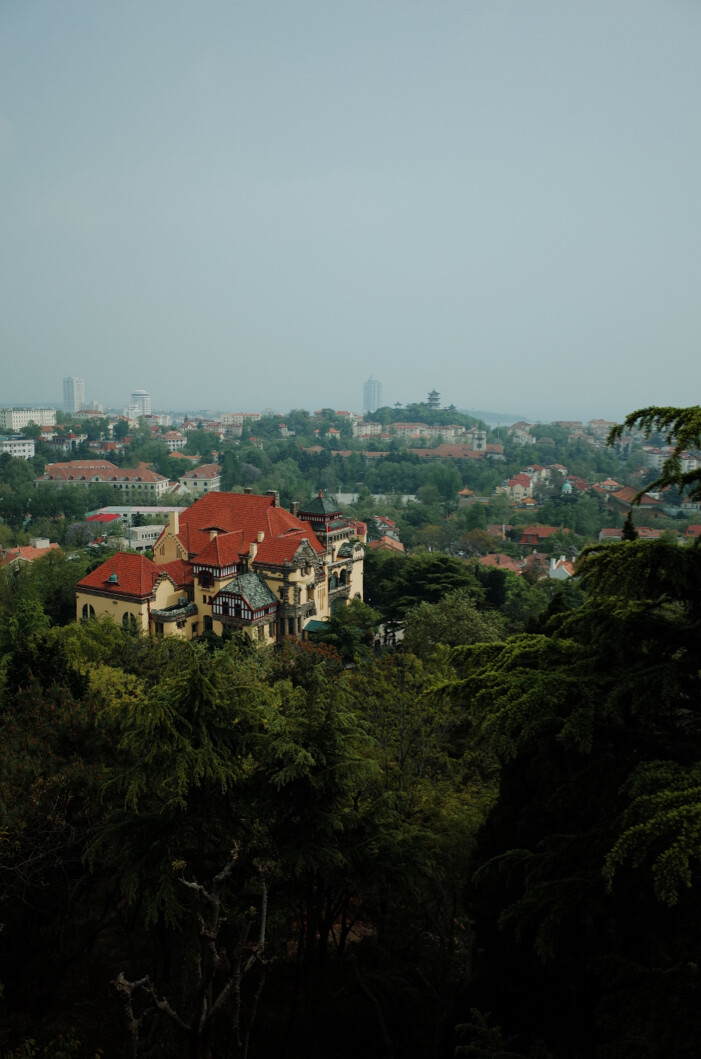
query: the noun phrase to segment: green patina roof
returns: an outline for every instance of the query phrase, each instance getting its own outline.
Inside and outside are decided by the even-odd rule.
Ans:
[[[274,594],[263,579],[257,574],[253,572],[241,574],[225,585],[220,591],[242,596],[253,610],[258,610],[278,601]]]
[[[333,499],[325,497],[320,493],[311,501],[300,507],[300,514],[311,515],[329,515],[338,514],[341,509],[337,502]]]

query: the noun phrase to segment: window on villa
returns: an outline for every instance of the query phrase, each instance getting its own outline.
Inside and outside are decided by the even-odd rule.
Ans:
[[[86,603],[82,608],[82,619],[86,620],[90,618],[95,617],[95,610],[93,606]]]
[[[212,631],[213,629],[213,619],[208,615],[204,615],[204,628],[205,632]]]

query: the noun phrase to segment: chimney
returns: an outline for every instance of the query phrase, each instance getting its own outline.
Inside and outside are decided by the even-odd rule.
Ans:
[[[297,517],[300,505],[298,501],[293,501],[290,505],[290,513]]]
[[[170,511],[168,518],[168,525],[170,530],[173,534],[177,536],[179,532],[179,511]]]
[[[257,543],[262,543],[264,539],[265,535],[265,534],[263,530],[259,530],[257,533]]]
[[[218,534],[218,533],[217,529],[210,529],[209,533],[209,537],[210,541],[214,539]]]
[[[257,555],[258,545],[257,541],[251,541],[249,548],[249,561],[252,563],[255,559]]]
[[[244,494],[249,495],[252,493],[252,488],[250,487],[245,487],[244,490]]]
[[[265,495],[272,497],[273,501],[273,507],[280,507],[280,498],[279,491],[273,490],[267,490]]]

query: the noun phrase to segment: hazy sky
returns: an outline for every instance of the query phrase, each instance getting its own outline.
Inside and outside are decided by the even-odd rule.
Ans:
[[[701,4],[696,0],[321,0],[187,1],[177,0],[0,0],[0,404],[60,399],[63,375],[84,376],[87,398],[121,406],[133,387],[150,390],[155,409],[361,408],[363,380],[380,378],[386,403],[420,400],[435,386],[446,404],[546,418],[618,417],[645,404],[698,404],[698,354],[701,335]]]

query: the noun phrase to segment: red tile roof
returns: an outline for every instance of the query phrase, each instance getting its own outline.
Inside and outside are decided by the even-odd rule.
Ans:
[[[182,560],[174,560],[158,566],[159,571],[168,575],[177,587],[184,587],[188,585],[192,585],[194,581],[193,573],[191,564],[187,563]]]
[[[520,576],[523,571],[523,563],[501,553],[491,553],[489,554],[477,557],[477,561],[480,565],[490,567],[502,569],[513,573]]]
[[[218,567],[226,567],[238,563],[241,555],[247,553],[242,530],[226,533],[219,533],[198,553],[195,561],[200,564]]]
[[[32,562],[37,559],[41,558],[54,550],[60,550],[59,544],[53,542],[46,548],[41,548],[30,546],[21,546],[4,550],[0,565],[5,565],[17,560],[23,560],[28,562]]]
[[[117,553],[86,576],[76,586],[77,590],[95,590],[113,595],[120,598],[125,596],[141,600],[148,598],[151,594],[155,582],[164,569],[143,556],[132,553]]]
[[[190,480],[210,479],[221,476],[222,468],[219,464],[206,464],[186,471],[182,478]]]
[[[91,459],[66,462],[46,465],[44,475],[38,480],[53,481],[78,481],[98,478],[106,482],[115,481],[140,481],[146,483],[165,481],[164,477],[141,464],[136,468],[119,468],[107,460]]]
[[[405,546],[399,541],[392,537],[384,535],[378,540],[373,541],[368,544],[368,548],[372,550],[387,551],[405,552]]]
[[[255,541],[258,545],[256,561],[262,564],[278,565],[291,558],[305,537],[314,551],[319,554],[325,551],[309,523],[304,522],[283,508],[275,506],[273,497],[245,494],[213,492],[198,499],[179,518],[179,538],[191,557],[197,556],[198,562],[210,543],[210,530],[215,529],[222,535],[236,534],[240,544],[240,551],[248,552],[251,543]],[[258,544],[258,535],[261,530],[264,534],[264,540]]]

